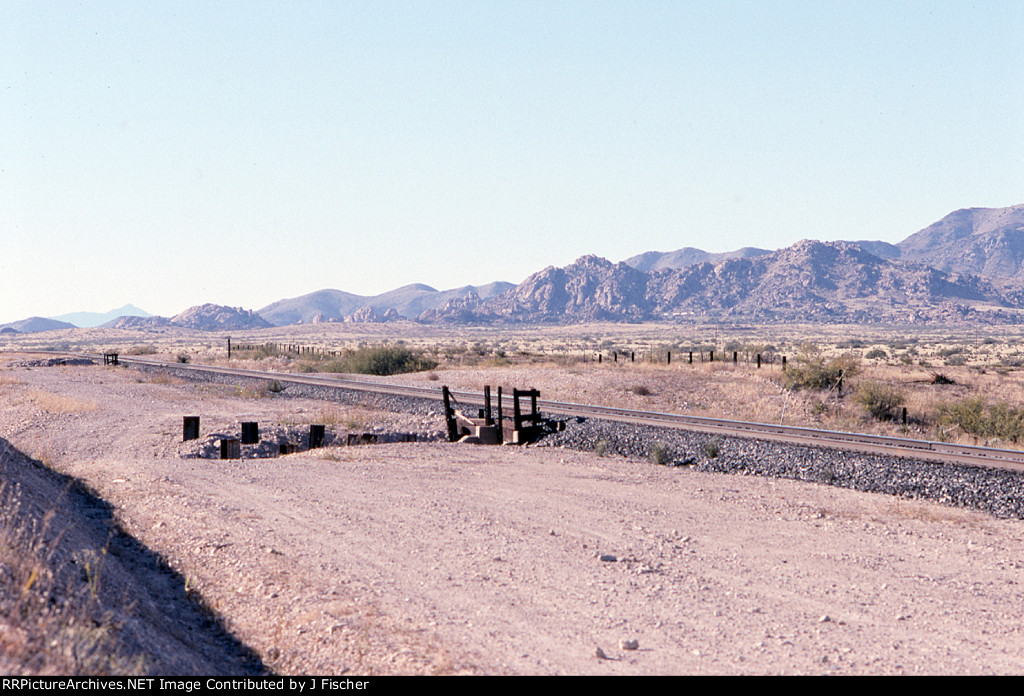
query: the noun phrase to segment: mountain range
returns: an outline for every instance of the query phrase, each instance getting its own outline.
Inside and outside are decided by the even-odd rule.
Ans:
[[[49,319],[68,323],[79,328],[86,328],[97,327],[124,316],[151,317],[151,314],[131,304],[127,304],[121,307],[103,313],[85,312],[77,312],[53,317]]]
[[[584,256],[566,267],[539,270],[517,286],[503,281],[442,291],[418,283],[378,295],[366,296],[327,289],[276,302],[256,311],[210,305],[194,307],[172,318],[153,317],[129,305],[132,316],[120,316],[102,325],[115,328],[155,329],[178,326],[201,329],[238,329],[322,322],[381,322],[404,319],[430,323],[564,323],[590,321],[684,320],[697,317],[765,321],[875,322],[947,322],[1024,323],[1024,204],[1005,208],[971,208],[956,211],[896,244],[881,241],[825,242],[806,240],[777,251],[748,247],[733,252],[711,253],[688,247],[669,252],[648,251],[616,264],[595,256]],[[0,330],[33,331],[68,327],[47,322],[94,321],[98,315],[79,314],[48,319],[35,318],[1,326]]]

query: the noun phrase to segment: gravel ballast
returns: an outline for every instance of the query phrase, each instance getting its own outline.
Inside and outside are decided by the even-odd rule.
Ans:
[[[541,445],[652,460],[657,446],[667,447],[664,462],[670,466],[688,465],[700,471],[773,477],[819,483],[868,492],[881,493],[916,499],[928,499],[955,506],[981,510],[1002,518],[1024,519],[1024,476],[1012,471],[960,465],[935,463],[920,460],[709,434],[674,429],[631,425],[596,419],[571,420],[565,431],[548,436]]]

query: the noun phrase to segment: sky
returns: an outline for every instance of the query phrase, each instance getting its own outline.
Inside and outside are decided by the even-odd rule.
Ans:
[[[789,1],[545,2],[337,0],[60,2],[4,0],[0,4],[0,323],[77,311],[106,311],[129,302],[166,317],[205,301],[251,309],[327,287],[370,296],[414,282],[442,289],[502,280],[517,283],[548,265],[563,266],[588,253],[617,262],[646,251],[669,251],[689,246],[717,252],[748,246],[776,249],[804,239],[898,241],[959,208],[1024,204],[1024,2]]]

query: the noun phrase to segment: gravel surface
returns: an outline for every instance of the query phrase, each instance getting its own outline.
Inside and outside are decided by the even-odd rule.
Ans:
[[[189,456],[181,450],[182,415],[201,415],[201,436],[237,431],[242,421],[258,421],[270,433],[332,418],[334,433],[440,431],[440,405],[421,402],[411,414],[392,411],[358,398],[349,403],[236,389],[233,385],[184,381],[104,366],[20,367],[0,370],[0,436],[34,460],[86,481],[111,508],[118,524],[167,565],[269,669],[284,673],[379,674],[1012,674],[1022,672],[1024,522],[966,508],[793,480],[872,481],[879,491],[899,480],[903,496],[954,483],[960,472],[932,481],[927,472],[961,470],[801,447],[719,438],[718,456],[708,457],[709,436],[640,429],[587,420],[539,447],[485,447],[432,442],[332,447],[280,457],[222,461]],[[652,442],[664,441],[685,466],[659,466],[620,454],[648,456]],[[720,474],[715,468],[774,471],[779,478]]]
[[[908,458],[857,453],[832,449],[705,434],[667,428],[635,426],[596,419],[571,422],[565,431],[549,436],[541,444],[545,446],[558,447],[651,460],[659,455],[668,466],[690,466],[700,471],[775,477],[818,483],[861,491],[932,500],[951,505],[981,510],[999,517],[1024,519],[1024,473],[994,469],[927,462]]]

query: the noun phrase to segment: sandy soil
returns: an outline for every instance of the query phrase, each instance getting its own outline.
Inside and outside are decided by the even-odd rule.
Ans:
[[[225,387],[156,381],[127,368],[92,367],[6,368],[0,371],[0,435],[37,460],[85,481],[113,505],[124,528],[165,558],[271,669],[284,673],[657,674],[964,674],[1024,672],[1024,594],[1019,583],[1024,562],[1024,522],[997,520],[979,513],[802,483],[701,473],[545,448],[484,447],[428,443],[333,448],[276,458],[223,461],[180,457],[182,415],[201,415],[203,434],[254,419],[262,424],[310,422],[324,404],[289,398],[241,398]],[[402,428],[402,417],[359,410],[360,423]]]

